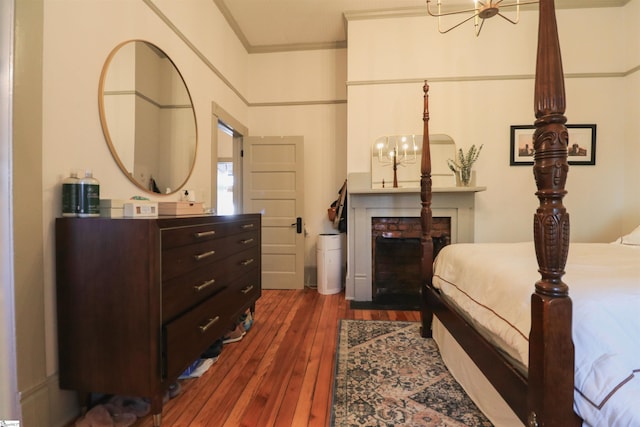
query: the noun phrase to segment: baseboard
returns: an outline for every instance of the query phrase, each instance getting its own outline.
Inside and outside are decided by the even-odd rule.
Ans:
[[[63,427],[71,425],[77,417],[79,413],[79,407],[77,393],[60,389],[58,375],[54,374],[46,378],[46,380],[21,392],[20,397],[20,401],[22,417],[22,421],[21,425],[28,426],[40,426]]]

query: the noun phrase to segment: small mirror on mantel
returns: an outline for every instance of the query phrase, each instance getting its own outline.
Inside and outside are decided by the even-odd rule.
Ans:
[[[421,160],[423,135],[397,135],[383,136],[376,139],[372,147],[371,168],[371,183],[372,189],[392,188],[419,188],[421,175]],[[430,146],[432,169],[432,187],[455,187],[455,177],[447,164],[447,159],[454,159],[456,155],[455,143],[450,136],[443,134],[430,134]]]

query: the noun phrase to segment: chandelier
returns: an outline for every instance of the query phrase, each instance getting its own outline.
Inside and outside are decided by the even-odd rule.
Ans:
[[[431,6],[432,0],[426,0],[427,4],[427,10],[429,15],[438,18],[438,31],[443,34],[448,32],[471,20],[474,22],[475,35],[479,36],[486,19],[492,18],[497,15],[509,22],[513,24],[517,24],[519,20],[520,5],[524,5],[538,3],[538,0],[517,0],[509,2],[501,0],[488,0],[484,1],[478,0],[474,0],[474,7],[465,9],[450,11],[448,8],[443,11],[442,0],[437,0],[437,12],[431,11]],[[460,22],[444,30],[441,28],[441,17],[458,14],[470,14]],[[516,16],[514,20],[507,17],[500,12],[500,8],[515,8]]]

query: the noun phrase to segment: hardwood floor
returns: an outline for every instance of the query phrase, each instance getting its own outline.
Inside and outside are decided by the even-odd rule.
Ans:
[[[182,393],[163,406],[162,427],[195,426],[211,427],[266,426],[327,426],[329,422],[338,324],[340,319],[419,321],[419,311],[351,310],[343,294],[322,295],[311,289],[290,291],[265,290],[257,303],[254,324],[242,341],[225,345],[216,363],[200,378],[181,381]],[[150,415],[139,420],[134,427],[149,427],[154,426]]]

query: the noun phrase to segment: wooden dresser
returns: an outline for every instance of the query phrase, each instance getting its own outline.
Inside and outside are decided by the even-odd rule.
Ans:
[[[211,345],[231,328],[236,320],[248,309],[254,310],[256,300],[261,296],[261,218],[259,214],[229,216],[164,217],[148,219],[58,218],[56,224],[57,308],[60,388],[78,391],[85,403],[92,392],[150,398],[155,425],[160,425],[164,393],[177,377]]]

